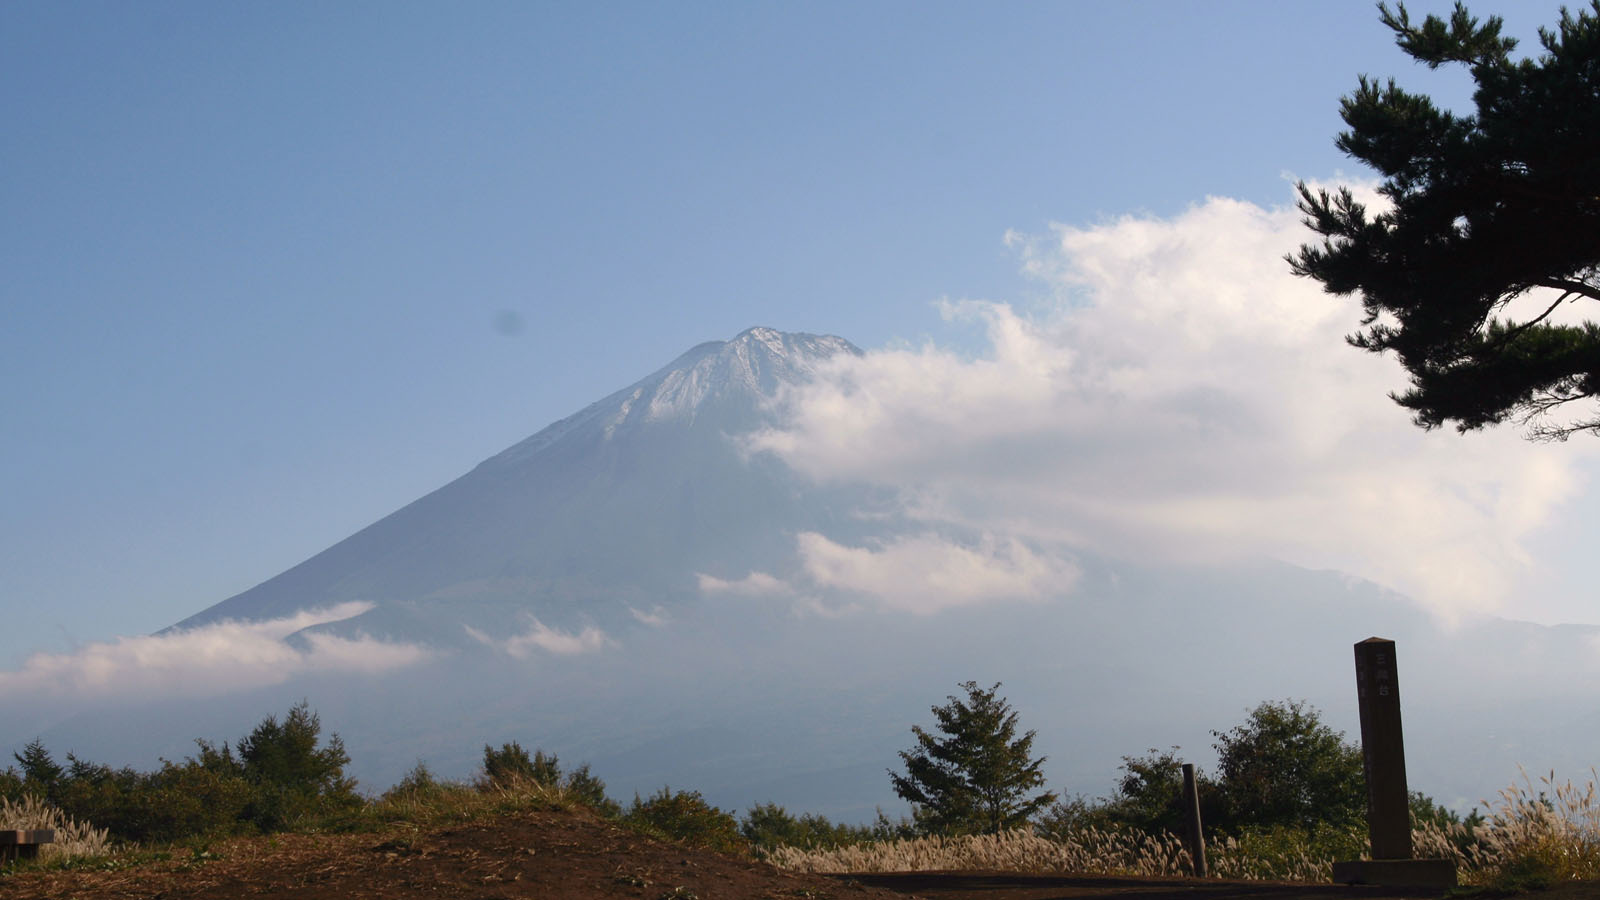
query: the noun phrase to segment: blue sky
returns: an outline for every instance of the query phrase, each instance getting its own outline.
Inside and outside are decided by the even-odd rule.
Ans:
[[[1409,64],[1366,3],[1245,2],[571,4],[470,4],[224,4],[16,3],[0,5],[0,308],[0,419],[0,606],[29,611],[0,636],[0,663],[15,667],[29,653],[158,629],[272,576],[467,470],[480,460],[668,361],[692,345],[758,325],[842,335],[868,349],[933,344],[960,357],[995,353],[995,330],[939,314],[939,301],[1002,301],[1025,317],[1055,301],[1032,248],[1059,224],[1091,232],[1131,217],[1173,222],[1214,196],[1270,210],[1289,204],[1291,179],[1360,175],[1333,148],[1338,100],[1362,73],[1389,75],[1459,106],[1466,79]],[[1547,602],[1524,613],[1548,619],[1582,617],[1588,459],[1576,444],[1533,450],[1567,480],[1513,537],[1539,549]],[[1528,40],[1557,7],[1526,3],[1510,9],[1509,31]],[[1447,4],[1411,3],[1417,15]]]

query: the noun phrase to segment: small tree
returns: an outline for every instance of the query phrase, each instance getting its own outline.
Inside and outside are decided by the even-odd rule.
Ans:
[[[558,785],[561,775],[558,757],[553,754],[547,755],[541,750],[537,750],[532,758],[519,742],[513,741],[502,745],[498,751],[486,743],[484,750],[484,763],[485,777],[491,786],[510,787],[521,780],[551,787]]]
[[[264,830],[280,829],[318,808],[358,805],[354,780],[345,777],[343,770],[350,760],[337,733],[329,736],[325,746],[319,748],[320,719],[305,700],[293,707],[282,722],[269,715],[251,733],[237,742],[237,765],[244,779],[254,785],[256,797],[244,815]],[[219,772],[229,765],[228,755],[201,741],[199,767]]]
[[[1046,757],[1030,758],[1035,731],[1016,737],[1018,715],[1004,698],[997,697],[999,682],[986,691],[970,680],[960,685],[966,693],[965,700],[952,695],[946,705],[931,707],[942,737],[913,725],[916,747],[898,754],[907,768],[904,775],[889,771],[896,795],[913,804],[913,815],[922,831],[941,834],[990,833],[1021,826],[1056,798],[1050,791],[1029,797],[1030,791],[1045,784],[1040,769]]]
[[[1343,741],[1343,734],[1321,723],[1319,712],[1301,701],[1263,702],[1251,712],[1247,721],[1227,732],[1212,732],[1217,739],[1219,787],[1227,826],[1290,826],[1310,829],[1322,822],[1337,826],[1364,822],[1366,800],[1363,764],[1360,749]]]
[[[28,789],[47,797],[53,797],[66,771],[52,758],[41,739],[37,738],[25,746],[23,752],[12,754],[21,766],[24,786]]]
[[[239,741],[237,757],[246,777],[255,781],[310,795],[346,793],[355,785],[344,777],[343,767],[351,761],[338,734],[330,735],[326,745],[319,749],[320,717],[303,701],[291,709],[282,722],[269,715],[250,734]],[[202,745],[202,759],[206,756],[206,747]]]

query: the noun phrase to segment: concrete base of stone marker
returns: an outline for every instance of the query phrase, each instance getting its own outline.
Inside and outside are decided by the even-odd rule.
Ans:
[[[1333,879],[1334,883],[1433,888],[1445,889],[1457,886],[1457,874],[1454,861],[1446,859],[1376,859],[1339,862],[1333,864]]]

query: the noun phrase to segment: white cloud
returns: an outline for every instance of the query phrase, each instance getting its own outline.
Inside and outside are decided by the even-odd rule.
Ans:
[[[558,655],[574,655],[597,651],[609,645],[611,641],[601,630],[592,626],[587,626],[577,633],[565,632],[548,627],[537,619],[530,617],[530,626],[528,631],[503,640],[497,640],[470,626],[463,626],[470,637],[488,646],[496,648],[515,658],[525,659],[537,651]]]
[[[656,605],[650,611],[645,611],[629,606],[629,613],[639,622],[651,627],[662,627],[670,620],[670,616],[662,606]]]
[[[799,571],[788,581],[757,570],[735,581],[702,574],[697,577],[702,594],[787,600],[796,614],[836,618],[878,608],[927,614],[950,608],[1000,601],[1036,600],[1069,592],[1079,573],[1072,563],[1032,550],[1017,539],[984,535],[970,543],[957,543],[929,533],[877,541],[863,548],[840,544],[817,532],[802,532],[795,539]]]
[[[1033,552],[1017,540],[986,536],[975,546],[961,546],[928,534],[899,538],[872,548],[842,546],[815,532],[798,535],[799,552],[806,576],[818,586],[870,597],[886,608],[921,613],[1000,600],[1033,600],[1068,591],[1078,572],[1071,565]]]
[[[420,663],[432,655],[428,649],[413,644],[385,642],[368,636],[348,638],[316,633],[306,635],[304,649],[285,642],[286,637],[311,626],[353,618],[371,609],[373,604],[356,602],[323,609],[307,610],[279,619],[255,622],[226,621],[157,635],[125,637],[90,644],[68,653],[35,653],[15,672],[0,672],[0,694],[14,696],[113,698],[132,696],[211,696],[241,689],[282,683],[298,675],[314,672],[380,672]]]
[[[756,597],[781,595],[792,592],[792,588],[781,580],[767,573],[756,571],[738,580],[725,580],[702,573],[697,573],[697,580],[700,591],[705,594],[726,594],[735,596]]]
[[[1040,547],[1058,542],[1121,556],[1189,560],[1268,556],[1318,568],[1335,568],[1394,586],[1443,613],[1492,610],[1505,601],[1531,561],[1523,542],[1581,487],[1576,465],[1586,447],[1530,444],[1509,428],[1467,436],[1418,430],[1386,394],[1404,384],[1398,363],[1350,348],[1342,338],[1357,327],[1360,306],[1291,275],[1282,257],[1312,237],[1293,208],[1270,209],[1214,197],[1171,219],[1128,217],[1086,229],[1058,225],[1048,237],[1017,240],[1026,269],[1053,288],[1054,306],[1025,315],[1002,303],[946,304],[945,315],[977,322],[987,331],[988,351],[975,359],[930,345],[834,358],[815,381],[783,397],[788,424],[750,437],[750,449],[775,453],[801,472],[821,481],[860,481],[898,488],[913,519],[952,524]],[[812,549],[828,578],[869,582],[914,554],[910,547],[838,553],[818,545]],[[1010,550],[1014,569],[1027,561]]]

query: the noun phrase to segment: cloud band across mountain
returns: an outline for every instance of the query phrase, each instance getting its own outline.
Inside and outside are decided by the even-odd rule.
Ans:
[[[225,621],[198,627],[91,643],[71,652],[34,654],[18,671],[0,673],[0,695],[39,698],[202,697],[283,683],[297,676],[316,673],[381,673],[425,662],[434,652],[415,644],[390,642],[367,636],[347,637],[307,631],[294,642],[288,638],[314,626],[346,620],[370,610],[373,604],[354,602],[323,609],[306,610],[283,618],[252,622]]]

